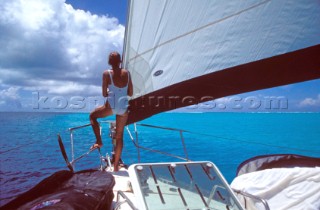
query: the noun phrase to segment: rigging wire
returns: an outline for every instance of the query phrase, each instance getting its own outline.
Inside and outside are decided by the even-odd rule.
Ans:
[[[20,149],[22,147],[28,146],[33,144],[40,143],[46,143],[51,140],[49,137],[48,139],[43,141],[44,140],[33,141],[25,144],[19,145],[17,146],[4,151],[0,151],[0,154],[4,154],[14,150]]]
[[[217,138],[215,139],[222,139],[230,141],[234,141],[243,143],[259,145],[270,147],[278,148],[283,149],[298,151],[303,152],[307,152],[311,153],[320,154],[320,151],[319,151],[304,149],[289,147],[276,145],[264,143],[262,142],[251,141],[233,138],[225,137],[218,136],[210,134],[207,134],[185,130],[173,128],[164,127],[151,125],[145,124],[138,124],[137,122],[137,125],[154,128],[161,129],[176,131],[179,131],[192,134],[205,136]]]
[[[311,150],[296,148],[283,146],[268,144],[260,142],[244,140],[232,138],[230,138],[218,136],[213,135],[209,134],[205,134],[194,132],[188,132],[190,133],[199,135],[208,136],[216,138],[223,139],[231,141],[235,141],[249,144],[253,144],[260,145],[264,146],[277,148],[291,150],[299,151],[304,152],[308,152],[313,153],[320,154],[320,151]]]
[[[186,133],[188,133],[198,135],[212,137],[216,139],[222,139],[230,141],[239,142],[249,144],[261,145],[263,146],[276,148],[290,150],[303,152],[307,152],[315,154],[320,154],[320,151],[310,150],[284,146],[269,144],[261,142],[252,141],[239,139],[235,138],[216,136],[217,135],[208,134],[197,132],[186,130],[179,129],[166,127],[143,124],[137,123],[137,125],[159,129],[162,129],[174,131],[180,131]],[[0,155],[3,154],[7,153],[11,151],[19,149],[23,147],[38,143],[45,143],[51,140],[50,138],[45,141],[41,140],[37,141],[34,141],[24,144],[11,148],[5,151],[0,151]]]

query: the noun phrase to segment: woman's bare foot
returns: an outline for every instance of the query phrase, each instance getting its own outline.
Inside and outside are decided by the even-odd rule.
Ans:
[[[103,145],[102,143],[98,144],[99,143],[97,143],[93,144],[90,148],[90,150],[100,149]]]
[[[126,168],[127,170],[127,168],[122,162],[117,165],[114,165],[113,171],[116,172],[120,170],[122,169],[120,168]]]

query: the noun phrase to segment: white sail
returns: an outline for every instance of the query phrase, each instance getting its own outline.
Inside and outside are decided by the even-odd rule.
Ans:
[[[316,46],[312,52],[307,52],[308,56],[315,56],[315,51],[319,52],[320,36],[320,0],[297,0],[293,1],[283,0],[248,0],[244,1],[234,0],[229,1],[211,0],[130,0],[129,5],[129,14],[125,40],[124,59],[125,66],[131,73],[134,86],[134,97],[137,98],[183,82],[187,82],[195,78],[261,60]],[[239,91],[242,92],[295,82],[299,80],[297,78],[292,80],[275,82],[269,85],[249,87]],[[254,69],[237,75],[237,77],[250,77],[261,72],[261,77],[268,70]],[[319,63],[307,68],[318,67],[316,73],[309,77],[300,79],[303,80],[319,78]],[[226,84],[218,84],[226,89],[239,88],[227,82]],[[281,72],[284,64],[275,70],[273,65],[273,73]],[[216,89],[215,83],[207,88]],[[281,77],[285,77],[289,72],[285,72]],[[225,94],[236,93],[231,91]],[[294,68],[291,74],[295,74]],[[190,89],[195,88],[190,85]]]

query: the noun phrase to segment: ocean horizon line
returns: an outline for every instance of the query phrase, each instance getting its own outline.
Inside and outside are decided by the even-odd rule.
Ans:
[[[295,111],[279,112],[275,111],[271,112],[270,111],[260,112],[239,111],[206,111],[202,112],[200,111],[196,112],[178,111],[179,110],[175,111],[170,110],[165,112],[159,113],[157,114],[168,113],[166,114],[177,113],[184,113],[197,114],[216,113],[255,113],[260,114],[258,113],[267,114],[280,114],[299,113],[309,113],[313,114],[320,113],[320,110],[319,112],[307,111],[306,112],[300,111]],[[67,114],[90,114],[91,111],[86,112],[70,111],[18,111],[14,110],[6,111],[0,110],[0,113],[48,113]]]

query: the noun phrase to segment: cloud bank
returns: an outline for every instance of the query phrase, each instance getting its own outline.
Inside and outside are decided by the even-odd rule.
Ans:
[[[124,26],[121,25],[116,18],[105,16],[98,16],[82,10],[77,10],[63,0],[12,0],[8,1],[0,1],[0,44],[1,48],[0,55],[0,107],[11,105],[13,100],[17,101],[19,98],[30,96],[32,91],[42,91],[42,93],[65,95],[101,95],[101,79],[102,71],[107,68],[107,56],[110,51],[122,51],[122,46],[124,34]]]
[[[318,94],[317,97],[313,98],[308,97],[308,98],[303,99],[299,104],[300,107],[316,107],[320,108],[320,94]]]

